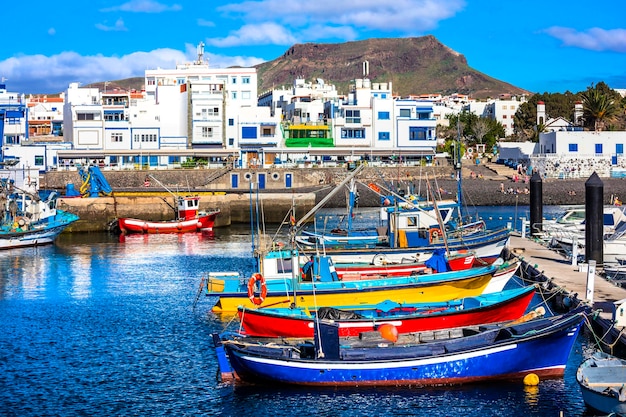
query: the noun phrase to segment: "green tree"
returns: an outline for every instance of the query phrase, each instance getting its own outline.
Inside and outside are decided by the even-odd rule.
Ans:
[[[585,91],[580,94],[583,102],[583,111],[584,125],[596,131],[606,130],[607,124],[615,120],[619,114],[621,109],[618,100],[622,98],[615,91],[610,89],[605,83],[601,82],[594,87],[593,84]]]
[[[522,103],[518,108],[514,117],[514,139],[518,141],[538,141],[539,134],[542,130],[537,129],[537,105],[541,101],[545,104],[546,112],[546,119],[562,117],[565,119],[573,122],[573,115],[575,103],[580,100],[576,95],[569,92],[563,94],[559,93],[550,93],[536,94],[529,98],[527,102]]]

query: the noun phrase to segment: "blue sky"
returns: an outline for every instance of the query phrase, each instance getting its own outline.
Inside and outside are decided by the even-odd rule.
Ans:
[[[197,43],[205,42],[205,55],[212,67],[250,66],[279,57],[292,45],[298,43],[335,43],[373,38],[390,38],[432,35],[445,45],[465,56],[469,66],[488,75],[532,92],[578,92],[602,80],[613,88],[626,88],[626,3],[622,0],[606,0],[596,3],[579,0],[565,2],[553,0],[496,1],[492,0],[385,0],[315,1],[267,0],[250,1],[132,0],[53,1],[31,0],[3,2],[2,9],[4,35],[0,50],[0,77],[5,78],[8,91],[28,93],[57,93],[66,89],[70,82],[89,83],[144,75],[144,69],[174,68],[177,63],[195,60]]]

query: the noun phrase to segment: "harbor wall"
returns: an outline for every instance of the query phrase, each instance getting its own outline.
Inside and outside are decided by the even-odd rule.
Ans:
[[[122,217],[130,217],[148,220],[161,221],[174,219],[174,196],[164,194],[162,195],[134,196],[118,196],[90,198],[59,198],[58,208],[78,215],[81,219],[69,226],[65,232],[96,232],[107,231],[115,220]],[[200,211],[206,211],[217,208],[221,212],[216,218],[214,227],[222,227],[229,226],[234,223],[249,223],[250,207],[258,205],[263,214],[266,223],[278,223],[282,222],[292,206],[292,198],[295,198],[298,212],[304,213],[315,206],[315,194],[311,193],[286,194],[278,193],[266,193],[252,196],[252,202],[249,194],[214,194],[202,193],[200,197]]]
[[[329,194],[351,172],[344,168],[325,168],[311,167],[299,169],[277,168],[253,170],[200,169],[176,170],[101,171],[114,192],[111,197],[83,198],[63,198],[59,207],[76,214],[82,219],[67,231],[80,231],[105,230],[108,223],[119,217],[131,217],[156,220],[173,219],[173,197],[164,187],[179,194],[196,194],[201,196],[201,209],[218,208],[223,212],[217,217],[216,227],[228,226],[234,223],[249,223],[251,199],[263,202],[263,217],[268,224],[282,222],[294,202],[297,214],[304,214]],[[442,199],[456,199],[458,185],[451,167],[445,165],[425,167],[367,167],[360,173],[357,186],[360,207],[380,207],[380,196],[367,186],[372,183],[394,191],[400,189],[427,197],[427,188],[441,193]],[[523,191],[531,184],[512,180],[481,165],[481,178],[471,178],[469,169],[463,168],[463,203],[468,206],[506,206],[529,205],[531,196]],[[584,204],[586,178],[563,180],[553,179],[543,180],[543,205],[561,205]],[[58,190],[62,196],[70,183],[78,191],[83,183],[77,170],[45,172],[40,179],[40,188]],[[626,178],[604,178],[604,204],[611,204],[614,197],[626,198]],[[332,208],[345,208],[348,199],[346,190],[339,190],[323,207]],[[256,191],[258,173],[265,173],[265,189]],[[239,174],[238,187],[232,188],[231,173]],[[151,182],[149,188],[143,185],[148,174],[159,180]],[[291,187],[287,188],[284,183],[286,174],[291,174]],[[500,188],[513,189],[513,193],[502,193]]]

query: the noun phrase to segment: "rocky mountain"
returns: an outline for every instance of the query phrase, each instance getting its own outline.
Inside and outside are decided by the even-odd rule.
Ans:
[[[369,65],[369,79],[373,82],[393,82],[393,93],[402,96],[413,94],[439,93],[446,95],[453,93],[468,94],[477,99],[499,96],[501,94],[529,94],[529,92],[486,75],[469,67],[464,56],[452,50],[440,42],[434,36],[406,38],[380,38],[351,42],[331,44],[305,43],[293,45],[282,56],[270,61],[257,65],[259,81],[259,93],[280,86],[291,86],[295,77],[301,77],[309,81],[319,78],[335,85],[340,93],[347,94],[349,85],[355,78],[363,78],[363,62],[367,61]]]
[[[280,86],[291,87],[295,78],[301,77],[309,81],[319,78],[335,85],[341,94],[347,94],[349,86],[355,78],[363,78],[363,62],[368,61],[369,73],[367,77],[373,82],[393,82],[393,94],[404,96],[416,94],[439,93],[446,95],[453,93],[467,94],[477,99],[482,99],[507,94],[517,95],[530,93],[524,90],[486,75],[469,67],[465,57],[449,48],[432,36],[407,38],[379,38],[360,41],[328,44],[310,43],[293,45],[281,56],[273,60],[257,65],[259,93]],[[107,82],[107,89],[112,90],[116,88],[124,90],[133,89],[142,90],[144,77],[135,77],[127,79]],[[88,85],[104,90],[104,81]]]

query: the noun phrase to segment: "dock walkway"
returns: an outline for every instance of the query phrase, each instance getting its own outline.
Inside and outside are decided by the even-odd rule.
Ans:
[[[580,300],[589,301],[586,296],[587,280],[587,274],[586,270],[580,272],[578,266],[571,265],[571,260],[556,252],[530,239],[522,238],[518,235],[513,235],[509,245],[511,252],[529,265],[542,272],[556,284],[570,293],[577,293]],[[621,300],[626,298],[626,289],[612,283],[596,273],[593,298],[594,304]]]

